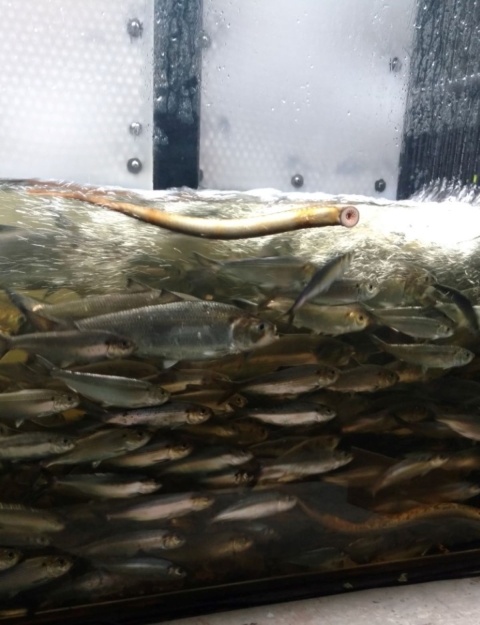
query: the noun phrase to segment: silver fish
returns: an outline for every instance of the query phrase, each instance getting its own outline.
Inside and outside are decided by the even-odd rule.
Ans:
[[[95,468],[102,461],[125,453],[139,448],[147,444],[152,435],[144,431],[125,429],[109,429],[102,430],[77,441],[76,447],[72,451],[47,462],[45,466],[49,467],[57,465],[66,465],[92,463]]]
[[[186,572],[179,566],[174,564],[170,561],[158,558],[134,558],[130,559],[114,558],[101,561],[101,566],[107,570],[112,572],[135,577],[145,578],[149,580],[170,580],[181,579],[186,576]]]
[[[0,419],[13,420],[17,425],[25,420],[29,420],[47,416],[68,410],[77,406],[79,402],[79,398],[75,393],[50,390],[25,389],[25,390],[9,392],[0,394]]]
[[[253,454],[246,450],[240,450],[223,447],[218,447],[212,446],[193,453],[186,458],[169,463],[163,471],[162,474],[170,474],[183,475],[195,473],[199,473],[211,471],[218,471],[228,467],[237,466],[247,463],[253,458]]]
[[[353,256],[350,252],[349,253],[336,257],[327,263],[315,273],[305,288],[295,301],[290,309],[285,314],[294,316],[300,308],[319,295],[328,290],[335,281],[343,275],[350,265]]]
[[[75,446],[75,442],[70,438],[66,436],[57,434],[40,432],[30,432],[32,433],[16,434],[4,439],[0,439],[0,460],[23,461],[39,459],[54,455],[61,454],[72,450]]]
[[[49,511],[40,509],[31,508],[18,504],[12,504],[0,503],[0,527],[7,532],[13,531],[18,532],[28,530],[34,533],[43,533],[58,532],[63,530],[65,525],[59,516]]]
[[[376,493],[390,486],[412,478],[425,475],[431,471],[445,465],[448,460],[448,456],[440,454],[423,453],[421,454],[413,454],[401,461],[395,464],[384,472],[380,478],[374,485],[371,492]]]
[[[433,340],[451,337],[454,333],[454,325],[447,320],[441,320],[427,317],[401,316],[392,316],[394,315],[383,316],[380,311],[375,311],[375,315],[386,325],[398,331],[413,337]]]
[[[242,383],[242,392],[252,395],[281,396],[295,396],[299,394],[311,392],[334,383],[337,379],[339,375],[339,371],[335,368],[315,365],[305,365],[289,368]]]
[[[353,455],[349,453],[336,450],[334,451],[320,451],[314,452],[301,452],[296,455],[290,455],[284,458],[281,457],[276,459],[263,462],[258,483],[260,484],[271,483],[287,483],[301,479],[311,475],[323,474],[341,467],[347,464],[353,460]]]
[[[257,419],[265,423],[281,426],[291,426],[306,425],[316,423],[321,423],[329,421],[336,416],[336,412],[331,408],[324,405],[305,402],[296,401],[289,402],[278,407],[270,408],[256,408],[246,411],[245,415],[252,418]]]
[[[233,467],[216,472],[207,474],[201,474],[197,477],[197,481],[204,487],[214,489],[220,489],[224,488],[228,489],[232,487],[244,487],[252,485],[256,478],[255,473],[241,468]]]
[[[263,492],[249,495],[217,514],[212,520],[212,522],[229,521],[237,521],[257,519],[283,513],[293,508],[297,503],[297,498],[293,496],[274,492]]]
[[[294,286],[301,287],[313,274],[316,268],[313,264],[303,259],[290,256],[278,256],[246,259],[226,262],[216,261],[194,252],[194,256],[200,265],[220,275],[268,288],[290,288]]]
[[[55,487],[66,488],[96,499],[106,499],[129,498],[144,494],[150,494],[160,489],[161,485],[153,479],[122,476],[114,474],[73,474],[60,477],[54,479],[54,483]]]
[[[200,424],[205,422],[212,416],[212,412],[208,407],[188,402],[172,401],[162,406],[125,411],[106,415],[103,420],[108,423],[127,426],[146,426],[152,428],[160,428],[177,427],[184,424]]]
[[[381,366],[375,365],[361,365],[361,366],[346,370],[341,371],[337,380],[327,388],[330,390],[345,393],[360,392],[372,392],[392,386],[398,382],[398,377],[396,373]]]
[[[20,308],[38,329],[42,329],[40,320],[36,319],[37,315],[48,319],[57,320],[75,321],[90,317],[158,304],[165,304],[179,301],[179,297],[168,291],[148,289],[141,292],[132,292],[90,296],[82,299],[54,304],[48,304],[34,299],[30,297],[9,291],[12,302]]]
[[[109,466],[124,468],[145,468],[168,461],[178,460],[187,456],[193,451],[193,447],[189,443],[183,442],[174,442],[166,440],[157,443],[149,444],[135,451],[119,456],[108,461]]]
[[[252,547],[255,543],[253,537],[244,533],[232,532],[219,532],[216,527],[216,532],[205,536],[204,540],[192,545],[188,543],[183,547],[175,551],[175,562],[195,564],[197,566],[202,563],[231,557],[244,552]]]
[[[97,541],[79,549],[79,553],[84,557],[89,558],[115,557],[126,558],[133,558],[142,555],[153,554],[159,551],[169,550],[178,548],[185,544],[185,539],[178,534],[169,530],[161,529],[137,531],[110,536]]]
[[[436,415],[435,419],[440,422],[447,425],[450,429],[464,437],[472,440],[479,441],[480,439],[480,421],[477,414],[473,414],[458,412],[457,411],[450,413],[443,411],[441,413]]]
[[[66,605],[70,606],[87,601],[97,600],[101,598],[122,594],[138,582],[138,580],[132,580],[124,576],[115,574],[102,570],[94,570],[68,581],[49,591],[47,595],[46,600],[42,603],[42,607],[46,607]]]
[[[99,402],[104,406],[111,406],[135,408],[162,404],[169,400],[169,394],[161,387],[144,380],[111,376],[57,369],[53,368],[50,373],[53,378],[63,381],[68,387],[89,399]]]
[[[0,334],[0,356],[10,350],[17,349],[40,355],[60,367],[85,364],[105,359],[123,358],[132,354],[136,348],[135,344],[129,339],[120,337],[110,332],[100,330],[86,331],[73,330],[61,332],[45,332],[33,334],[25,334],[11,337]]]
[[[160,357],[170,361],[193,359],[201,360],[250,350],[273,342],[277,337],[275,326],[267,321],[263,321],[236,307],[214,302],[183,302],[143,308],[90,318],[76,323],[78,329],[106,329],[131,339],[138,347],[137,355],[141,357]]]
[[[357,302],[365,302],[375,297],[379,291],[379,287],[374,282],[368,281],[361,281],[353,279],[338,279],[325,292],[316,296],[311,302],[315,304],[326,305],[332,305],[349,304]]]
[[[170,519],[186,515],[196,511],[201,511],[211,506],[214,502],[213,497],[200,493],[188,492],[179,494],[144,497],[141,501],[137,501],[124,508],[117,511],[113,511],[107,514],[107,520],[130,520],[144,522],[166,519]]]
[[[73,565],[73,560],[65,556],[42,556],[28,559],[22,562],[15,567],[4,573],[0,576],[0,596],[4,598],[12,598],[21,592],[33,589],[46,583],[51,580],[58,578],[67,573]]]
[[[464,366],[473,360],[474,354],[470,351],[464,348],[453,345],[405,344],[392,344],[383,342],[375,336],[372,336],[373,341],[385,351],[406,362],[419,365],[426,368],[434,368],[445,369],[456,367]]]
[[[478,320],[472,304],[468,297],[459,291],[451,287],[436,283],[428,287],[424,294],[425,301],[436,303],[437,301],[454,304],[457,308],[464,320],[465,324],[474,334],[478,334],[480,329]]]
[[[311,330],[315,333],[336,336],[348,333],[359,332],[368,327],[373,322],[373,317],[362,305],[357,303],[353,304],[332,306],[323,306],[312,303],[303,305],[301,309],[296,312],[293,321],[294,326],[300,328],[306,328]],[[284,298],[276,298],[266,303],[266,308],[270,310],[278,310],[285,313],[292,301]]]

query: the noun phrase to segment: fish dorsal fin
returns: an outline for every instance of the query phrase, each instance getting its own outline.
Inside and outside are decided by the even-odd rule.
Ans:
[[[194,251],[192,253],[195,259],[200,266],[213,270],[217,270],[222,267],[222,263],[209,258],[203,255],[198,252]]]
[[[134,278],[129,277],[127,280],[126,287],[130,293],[140,293],[152,291],[156,291],[152,287]]]

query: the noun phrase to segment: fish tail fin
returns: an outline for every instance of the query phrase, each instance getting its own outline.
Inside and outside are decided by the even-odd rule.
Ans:
[[[203,255],[198,252],[194,251],[192,253],[195,259],[200,266],[213,270],[219,269],[222,265],[222,263],[209,258]]]
[[[10,350],[11,346],[11,340],[9,336],[2,333],[0,333],[0,358],[7,352]]]

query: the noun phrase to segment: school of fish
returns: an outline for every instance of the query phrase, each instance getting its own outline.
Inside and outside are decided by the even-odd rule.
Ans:
[[[354,249],[319,266],[293,255],[217,261],[197,253],[172,270],[172,280],[157,284],[153,258],[142,280],[128,278],[122,291],[85,294],[66,289],[33,292],[6,288],[0,307],[8,311],[0,342],[0,605],[40,610],[306,571],[329,571],[468,548],[480,540],[480,358],[480,294],[437,282],[434,275],[416,266],[406,266],[386,282],[356,279],[351,270]]]

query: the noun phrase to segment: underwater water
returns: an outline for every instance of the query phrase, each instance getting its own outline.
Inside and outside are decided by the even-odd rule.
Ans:
[[[330,571],[478,548],[480,536],[480,387],[479,350],[480,280],[478,207],[459,201],[390,203],[361,197],[296,194],[281,196],[270,190],[241,194],[185,190],[130,197],[172,211],[222,218],[272,212],[311,201],[356,205],[361,215],[356,228],[327,227],[231,242],[211,241],[175,234],[103,209],[56,197],[31,196],[27,186],[6,183],[0,187],[0,513],[0,596],[2,608],[26,607],[32,611],[314,571]]]

